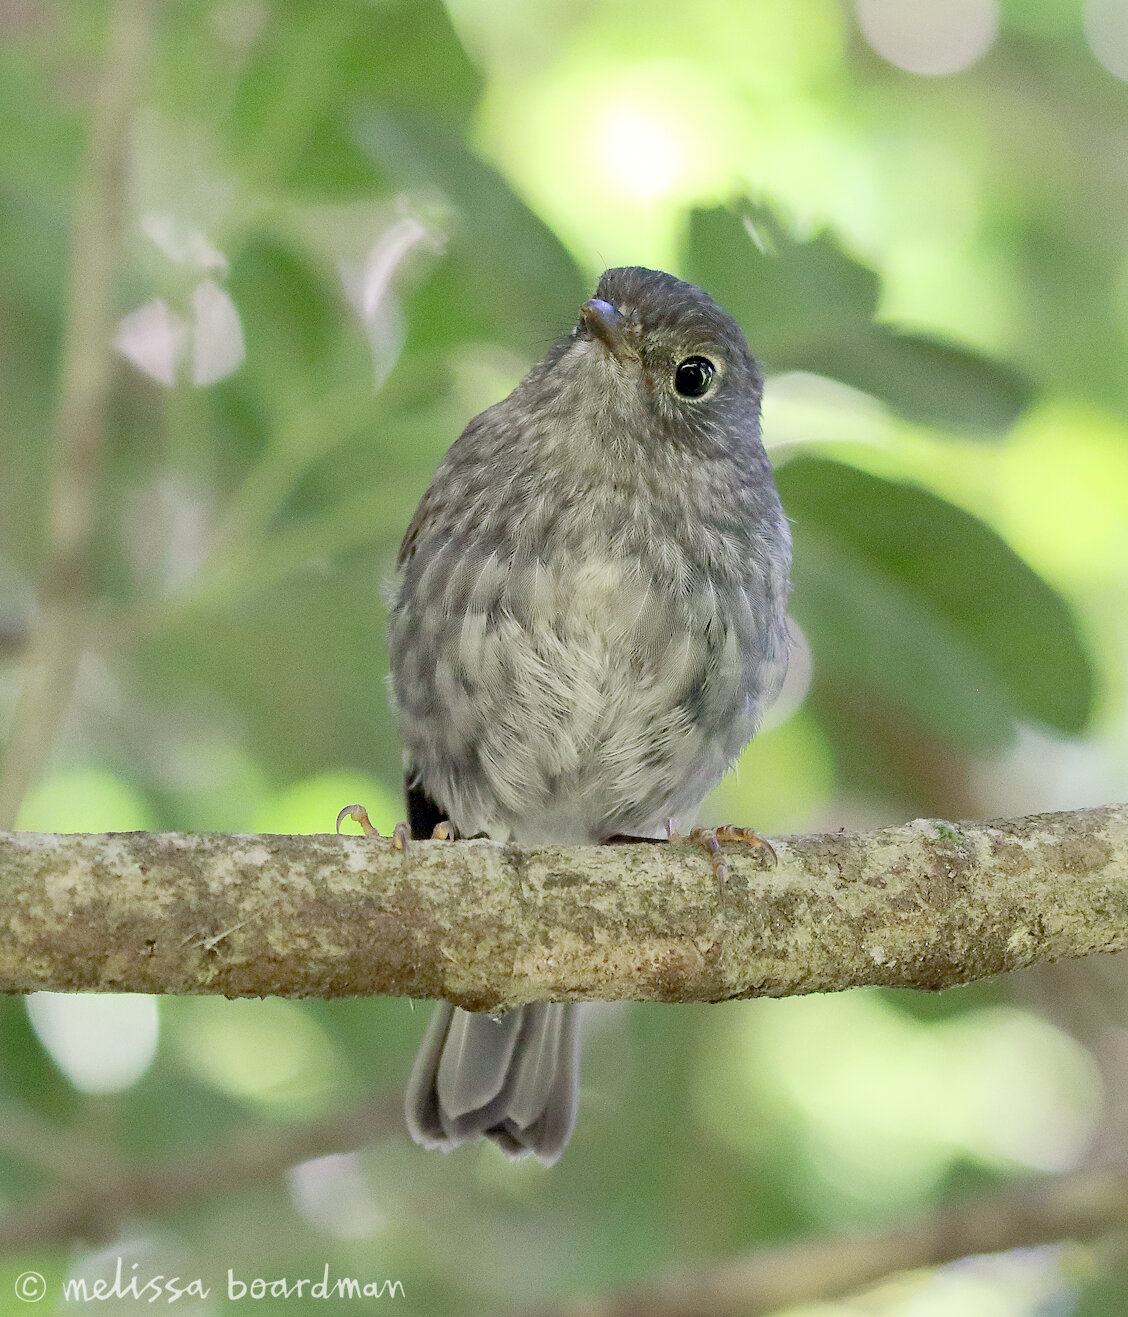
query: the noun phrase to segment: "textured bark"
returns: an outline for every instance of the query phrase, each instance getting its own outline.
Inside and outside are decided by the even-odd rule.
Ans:
[[[933,990],[1036,963],[1128,946],[1128,806],[1111,807],[1012,820],[955,824],[926,820],[866,833],[816,835],[776,840],[779,864],[768,870],[748,848],[726,847],[732,877],[722,893],[700,848],[657,845],[529,849],[486,842],[413,843],[405,857],[387,841],[357,837],[190,834],[47,835],[0,832],[0,991],[85,990],[331,997],[378,994],[446,998],[467,1008],[501,1010],[535,999],[713,1001],[761,995],[778,996],[875,984]]]

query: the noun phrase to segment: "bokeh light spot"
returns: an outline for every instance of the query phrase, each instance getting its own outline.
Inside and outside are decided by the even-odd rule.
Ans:
[[[1076,1165],[1093,1133],[1100,1106],[1100,1081],[1090,1055],[1075,1040],[1042,1019],[1013,1008],[987,1008],[936,1021],[916,1019],[876,991],[758,1002],[740,1015],[726,1016],[714,1044],[737,1064],[731,1079],[702,1081],[702,1114],[717,1136],[732,1146],[758,1151],[765,1105],[778,1115],[777,1132],[790,1126],[798,1146],[804,1150],[811,1207],[833,1213],[835,1199],[849,1213],[865,1204],[924,1203],[934,1194],[951,1166],[970,1159],[984,1166],[1063,1170]],[[736,1109],[749,1112],[745,1122],[732,1118]],[[745,1088],[722,1091],[721,1082]]]
[[[676,127],[651,110],[630,104],[612,105],[599,124],[600,150],[608,180],[615,188],[638,197],[659,198],[673,191],[683,171],[682,161],[684,146]]]
[[[551,77],[522,83],[521,113],[515,115],[511,98],[496,86],[482,107],[482,130],[498,163],[519,182],[528,200],[546,216],[562,238],[595,267],[632,263],[667,267],[675,263],[681,216],[673,202],[723,198],[736,184],[736,169],[754,135],[749,117],[725,83],[688,60],[674,58],[614,65],[576,56],[555,66]]]
[[[942,75],[955,73],[970,67],[989,50],[997,35],[999,20],[997,0],[857,0],[856,8],[859,25],[872,48],[887,61],[909,72],[925,75]]]
[[[266,1109],[294,1115],[305,1115],[327,1108],[338,1094],[343,1077],[341,1064],[330,1039],[311,1012],[299,1003],[275,998],[256,1000],[199,998],[178,1002],[170,1020],[172,1035],[184,1065],[202,1081],[232,1097]]]
[[[139,994],[70,994],[39,992],[26,997],[26,1009],[35,1034],[56,1065],[76,1089],[91,1094],[116,1093],[133,1085],[147,1070],[155,1056],[159,1034],[157,999]]]
[[[362,1238],[372,1236],[384,1226],[386,1218],[377,1205],[357,1153],[330,1154],[291,1167],[287,1176],[291,1199],[300,1215],[318,1230],[343,1238]]]
[[[1025,415],[1000,454],[996,523],[1011,542],[1043,575],[1067,588],[1076,581],[1106,585],[1120,576],[1128,562],[1128,522],[1123,511],[1128,505],[1128,433],[1118,418],[1089,405],[1063,401],[1043,404]]]
[[[1095,57],[1108,71],[1121,80],[1128,80],[1128,4],[1123,0],[1086,0],[1083,15],[1085,36]]]

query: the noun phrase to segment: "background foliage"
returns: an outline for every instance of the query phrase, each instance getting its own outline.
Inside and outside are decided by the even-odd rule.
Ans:
[[[120,342],[97,495],[88,638],[61,730],[18,817],[21,828],[328,831],[339,806],[361,798],[384,829],[398,818],[399,751],[385,700],[382,583],[414,505],[443,452],[471,415],[502,395],[566,327],[605,264],[658,264],[702,283],[737,316],[770,375],[765,429],[796,538],[794,615],[804,643],[782,706],[705,811],[776,832],[889,822],[919,813],[974,816],[1100,803],[1128,792],[1124,682],[1128,593],[1127,93],[1096,38],[1099,4],[965,1],[999,20],[981,58],[949,76],[919,76],[879,56],[881,4],[826,0],[660,3],[472,0],[193,0],[155,7],[129,146],[128,200],[114,288]],[[261,1186],[154,1213],[108,1244],[154,1273],[318,1276],[321,1268],[402,1279],[411,1312],[479,1312],[603,1288],[818,1229],[893,1221],[974,1188],[1073,1166],[1116,1137],[1125,1045],[1077,1005],[1083,974],[1067,971],[930,998],[885,993],[704,1008],[605,1008],[589,1019],[581,1128],[559,1167],[508,1166],[489,1149],[438,1159],[397,1135]],[[30,1112],[45,1143],[62,1129],[126,1163],[193,1157],[245,1124],[285,1131],[402,1082],[424,1019],[404,1002],[63,1001],[0,1003],[0,1204],[17,1219],[51,1178],[15,1133]],[[0,639],[0,731],[21,690],[20,644],[44,565],[72,211],[110,11],[100,0],[0,5]],[[1123,1311],[1117,1266],[1054,1251],[905,1279],[822,1315]],[[6,1273],[93,1274],[91,1255],[55,1244],[5,1262]],[[166,332],[125,318],[160,299]]]

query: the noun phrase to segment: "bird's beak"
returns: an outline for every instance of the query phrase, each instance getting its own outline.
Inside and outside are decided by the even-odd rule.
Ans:
[[[616,358],[633,357],[637,354],[627,338],[627,318],[610,303],[600,298],[591,298],[580,307],[581,320],[590,333],[601,341]]]

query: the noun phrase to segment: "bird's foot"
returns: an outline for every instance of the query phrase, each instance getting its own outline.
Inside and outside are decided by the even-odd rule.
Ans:
[[[750,828],[731,825],[721,825],[711,828],[693,828],[686,837],[679,833],[674,819],[667,821],[667,839],[670,844],[687,844],[701,846],[709,853],[712,869],[722,895],[731,875],[721,849],[721,843],[737,842],[761,850],[768,862],[767,867],[773,867],[779,860],[771,843]]]
[[[380,832],[372,823],[365,807],[359,803],[346,806],[339,812],[336,822],[336,831],[340,834],[343,821],[347,818],[357,823],[366,837],[381,837]],[[410,829],[406,822],[402,821],[396,824],[392,834],[392,840],[396,849],[406,852],[410,839]]]

